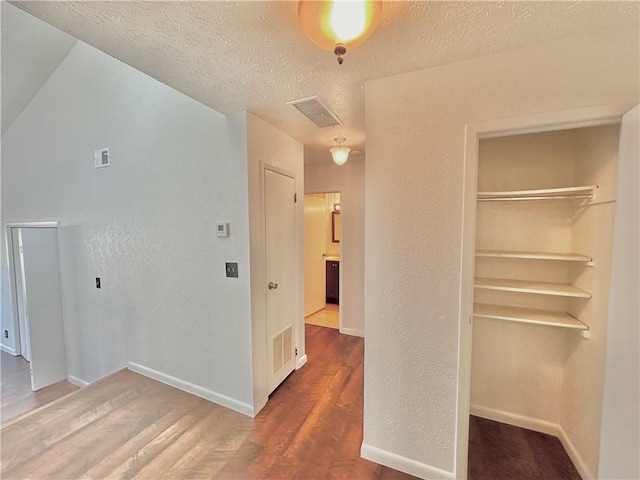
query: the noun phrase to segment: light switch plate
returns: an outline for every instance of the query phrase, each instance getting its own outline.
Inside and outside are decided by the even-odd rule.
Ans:
[[[216,236],[219,237],[228,237],[229,235],[228,231],[229,229],[229,225],[228,223],[218,222],[216,225]]]
[[[237,262],[228,262],[225,264],[226,270],[226,277],[231,278],[238,278],[238,266]]]

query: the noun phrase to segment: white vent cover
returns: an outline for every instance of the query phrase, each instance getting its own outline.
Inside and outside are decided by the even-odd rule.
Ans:
[[[272,338],[273,358],[272,375],[274,375],[280,371],[293,357],[293,348],[292,327],[290,326]]]
[[[103,149],[95,150],[94,153],[94,167],[96,168],[109,167],[109,151],[107,147]]]
[[[319,127],[323,128],[343,124],[337,116],[325,103],[324,101],[317,96],[307,98],[290,102],[288,104],[292,105],[310,120]]]

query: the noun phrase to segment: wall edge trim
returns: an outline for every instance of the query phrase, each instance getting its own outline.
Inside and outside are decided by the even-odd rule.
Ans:
[[[128,362],[128,369],[137,373],[178,389],[220,405],[231,409],[248,416],[254,416],[254,407],[248,404],[219,393],[153,369],[133,362]]]
[[[558,427],[558,437],[581,477],[584,479],[593,479],[597,478],[589,469],[567,434],[560,424]]]
[[[304,353],[297,361],[296,366],[296,370],[299,369],[307,363],[308,359],[307,355],[305,354]]]
[[[556,423],[532,417],[525,416],[505,411],[482,406],[474,404],[472,404],[470,410],[470,414],[475,416],[527,429],[555,436],[559,434],[560,425]]]
[[[341,335],[342,334],[360,337],[363,338],[365,337],[364,332],[363,330],[348,328],[344,328],[340,329],[340,331]]]
[[[1,350],[13,356],[16,356],[16,352],[15,349],[10,347],[3,344],[0,344],[0,350]]]
[[[426,479],[442,479],[453,480],[454,476],[453,472],[446,471],[430,465],[407,458],[367,444],[363,442],[361,449],[361,457],[366,459],[406,473]]]
[[[70,375],[68,375],[67,379],[69,383],[70,383],[81,388],[85,387],[91,384],[90,383],[90,382],[85,381],[77,377]]]

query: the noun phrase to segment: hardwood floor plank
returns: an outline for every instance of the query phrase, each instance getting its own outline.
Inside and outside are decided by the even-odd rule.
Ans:
[[[0,423],[4,425],[26,413],[49,403],[79,388],[66,381],[60,382],[35,392],[31,391],[29,364],[23,357],[11,355],[0,350],[0,375],[1,383],[0,388],[2,392],[0,406]]]
[[[256,418],[251,418],[129,371],[123,371],[77,392],[71,397],[52,404],[2,429],[2,462],[0,474],[3,478],[71,479],[78,478],[263,479],[303,478],[307,479],[346,478],[353,479],[384,478],[410,478],[359,457],[362,436],[363,342],[362,338],[343,336],[333,329],[307,326],[307,346],[308,364],[294,373],[272,394],[267,405]]]

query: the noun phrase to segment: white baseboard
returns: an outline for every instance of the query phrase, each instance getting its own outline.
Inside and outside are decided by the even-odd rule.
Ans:
[[[79,378],[69,375],[67,379],[69,383],[79,387],[85,387],[89,385],[89,382],[87,382]]]
[[[504,411],[476,405],[471,405],[470,410],[470,414],[476,416],[519,427],[551,435],[558,436],[559,424],[531,417],[524,416]]]
[[[264,398],[260,400],[255,402],[255,406],[252,410],[252,412],[251,416],[253,417],[257,416],[260,411],[265,407],[268,401],[268,396],[265,396]]]
[[[559,439],[568,455],[581,477],[585,480],[595,478],[560,424],[503,411],[475,405],[471,405],[470,414],[480,417],[551,435],[555,436]]]
[[[12,356],[16,356],[16,350],[3,344],[0,344],[0,350],[1,350],[12,355]]]
[[[575,447],[560,424],[558,427],[558,437],[577,470],[583,480],[590,480],[596,478],[589,469]]]
[[[443,479],[450,480],[454,479],[454,474],[426,464],[412,460],[390,452],[363,443],[361,447],[361,457],[366,459],[409,474],[425,479]]]
[[[296,366],[296,370],[299,369],[306,364],[308,359],[306,354],[303,354],[297,361]]]
[[[253,406],[224,395],[202,387],[142,365],[130,361],[127,366],[130,370],[181,390],[187,392],[215,403],[239,412],[249,416],[254,416],[254,410]]]
[[[364,331],[356,329],[347,328],[343,328],[339,330],[341,334],[343,334],[355,336],[359,337],[364,338]]]

